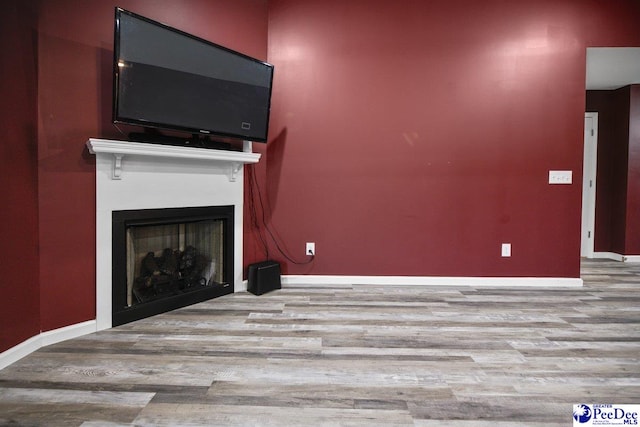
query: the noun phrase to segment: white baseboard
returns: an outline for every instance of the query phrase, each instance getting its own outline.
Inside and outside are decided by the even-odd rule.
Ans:
[[[589,258],[602,259],[609,259],[617,261],[623,261],[623,256],[619,254],[611,252],[594,252],[592,257]]]
[[[0,354],[0,370],[19,360],[42,347],[95,332],[96,332],[96,320],[92,320],[49,331],[43,332],[1,353]]]
[[[46,346],[70,339],[89,334],[97,331],[97,327],[96,320],[91,320],[49,331],[47,331],[40,334],[42,338],[42,346]]]
[[[594,252],[592,258],[610,259],[616,261],[634,263],[640,263],[640,255],[624,255],[616,253],[610,252]]]
[[[41,334],[39,334],[5,351],[0,354],[0,369],[3,369],[17,361],[42,347],[42,341]]]
[[[553,278],[521,277],[443,277],[421,276],[341,276],[319,275],[286,275],[281,277],[283,287],[292,287],[310,285],[389,285],[416,286],[458,286],[501,287],[580,287],[584,284],[581,278]]]

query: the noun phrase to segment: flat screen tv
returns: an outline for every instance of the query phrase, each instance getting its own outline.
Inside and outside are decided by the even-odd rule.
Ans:
[[[207,139],[212,136],[261,142],[267,142],[273,75],[274,67],[270,64],[120,8],[115,8],[113,122],[141,126],[156,133],[160,129],[190,133],[194,140]]]

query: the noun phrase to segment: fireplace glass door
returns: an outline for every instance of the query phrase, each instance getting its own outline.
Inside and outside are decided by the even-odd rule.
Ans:
[[[114,236],[113,321],[114,325],[208,299],[233,290],[228,278],[231,274],[233,251],[232,236],[233,206],[230,212],[220,211],[220,207],[214,207],[209,213],[206,208],[187,208],[114,212]],[[125,317],[121,323],[119,317]]]
[[[207,220],[195,222],[160,225],[134,226],[127,228],[127,306],[151,301],[168,296],[193,291],[209,286],[221,286],[224,281],[222,276],[224,256],[223,240],[224,220]]]

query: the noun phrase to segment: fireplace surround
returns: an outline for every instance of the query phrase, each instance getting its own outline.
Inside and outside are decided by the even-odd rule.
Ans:
[[[112,308],[112,322],[115,326],[234,292],[234,285],[229,279],[233,270],[233,250],[234,206],[210,206],[205,207],[195,207],[114,211],[112,225],[112,260],[113,265]]]
[[[89,139],[86,144],[90,153],[96,155],[96,329],[101,330],[114,327],[113,314],[113,223],[113,213],[119,211],[157,209],[172,209],[190,207],[233,206],[232,264],[226,280],[234,292],[244,291],[246,286],[242,280],[243,196],[244,186],[243,165],[258,162],[261,154],[251,152],[251,143],[245,142],[242,152],[161,145],[99,139]]]

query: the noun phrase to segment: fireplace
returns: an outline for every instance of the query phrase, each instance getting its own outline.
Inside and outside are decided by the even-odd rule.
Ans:
[[[160,304],[148,299],[142,303],[133,304],[136,300],[125,291],[114,292],[114,276],[119,276],[120,285],[127,280],[126,261],[121,252],[115,252],[113,246],[117,238],[126,247],[126,229],[115,230],[114,213],[134,211],[172,213],[184,208],[233,207],[232,213],[227,213],[224,227],[226,236],[224,261],[214,267],[216,274],[224,270],[223,277],[214,277],[211,289],[196,290],[195,294],[204,293],[207,299],[220,293],[245,291],[246,285],[242,276],[243,198],[244,183],[243,176],[243,165],[259,162],[260,153],[253,153],[249,142],[243,143],[243,152],[168,146],[99,139],[90,139],[87,143],[88,150],[96,156],[96,330],[103,330],[127,321],[127,316],[114,322],[114,313],[119,312],[128,314],[130,306],[137,305],[152,314],[150,307]],[[127,218],[123,219],[142,227],[159,225],[162,221],[154,214],[151,219]],[[185,229],[194,218],[186,219],[181,212],[167,221]],[[158,248],[147,249],[160,259],[163,250],[173,245],[160,244]],[[191,292],[184,292],[188,295],[170,297],[168,301],[192,298]],[[190,244],[197,249],[198,244]],[[179,246],[172,250],[181,250]]]
[[[230,279],[233,268],[233,252],[234,206],[210,206],[162,209],[145,209],[114,211],[112,215],[112,256],[113,270],[112,321],[115,326],[234,292],[234,286]]]

